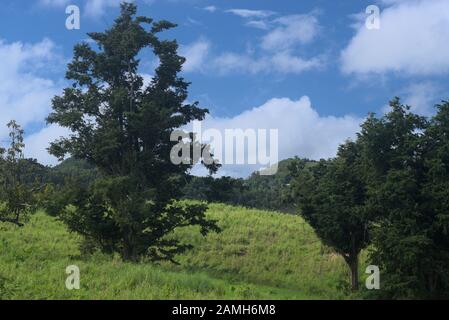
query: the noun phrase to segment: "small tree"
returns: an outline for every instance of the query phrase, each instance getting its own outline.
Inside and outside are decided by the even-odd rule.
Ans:
[[[134,4],[124,3],[121,7],[121,13],[111,28],[103,33],[89,33],[90,38],[99,46],[94,50],[86,43],[75,45],[73,61],[68,66],[67,77],[74,84],[53,100],[53,113],[49,115],[48,121],[68,128],[74,133],[68,138],[63,138],[51,144],[50,152],[62,159],[68,154],[77,159],[85,160],[99,168],[101,177],[87,189],[80,186],[74,186],[64,198],[64,205],[74,205],[63,212],[62,217],[71,230],[77,231],[104,250],[119,252],[124,260],[135,260],[144,255],[156,259],[172,259],[175,254],[190,247],[173,239],[167,239],[166,235],[176,228],[191,225],[200,225],[203,235],[212,230],[219,231],[215,223],[205,218],[205,204],[179,204],[174,201],[182,196],[181,191],[186,179],[186,174],[193,167],[192,153],[187,162],[177,165],[170,160],[171,149],[179,142],[170,140],[170,133],[194,120],[202,120],[209,110],[198,107],[198,103],[185,103],[188,96],[188,83],[178,75],[186,59],[177,54],[178,45],[176,41],[162,40],[157,36],[161,32],[176,26],[168,21],[155,22],[147,17],[135,17],[137,9]],[[150,49],[160,63],[154,72],[151,82],[145,85],[139,70],[140,55],[149,53],[142,49]],[[214,165],[208,166],[213,172],[218,168]],[[194,141],[185,141],[187,145],[193,146]]]
[[[294,195],[302,216],[314,229],[319,238],[342,256],[350,269],[351,283],[352,290],[358,290],[358,259],[360,251],[368,245],[370,240],[368,230],[370,220],[366,210],[366,204],[367,198],[365,185],[362,178],[360,167],[360,153],[357,143],[348,142],[339,148],[337,158],[328,161],[322,160],[317,164],[306,168],[304,162],[297,162],[296,166],[291,167],[294,178],[291,183]]]
[[[23,225],[21,219],[31,205],[32,199],[32,193],[22,178],[22,165],[24,160],[23,151],[25,146],[23,142],[23,136],[24,132],[16,122],[12,120],[7,125],[10,131],[9,135],[10,139],[10,145],[8,149],[0,149],[1,193],[1,201],[4,203],[0,210],[0,221],[13,223],[19,226]]]

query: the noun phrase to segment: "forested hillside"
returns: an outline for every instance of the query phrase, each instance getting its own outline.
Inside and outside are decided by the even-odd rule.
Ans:
[[[262,175],[257,171],[246,178],[218,177],[191,177],[189,182],[184,189],[184,197],[188,199],[202,200],[212,202],[220,202],[254,208],[280,211],[290,213],[298,213],[298,210],[292,199],[290,184],[293,177],[291,173],[291,168],[304,164],[307,168],[316,164],[316,161],[305,159],[293,158],[283,160],[278,163],[278,169],[275,175]]]

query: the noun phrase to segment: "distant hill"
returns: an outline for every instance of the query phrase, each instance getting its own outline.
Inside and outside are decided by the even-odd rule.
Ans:
[[[84,160],[80,160],[73,158],[68,158],[56,166],[50,169],[51,177],[51,182],[60,185],[64,184],[67,179],[74,179],[82,185],[87,185],[94,181],[99,175],[98,171],[95,167]]]
[[[308,159],[290,158],[279,162],[276,174],[272,175],[262,175],[258,170],[245,179],[237,179],[229,177],[211,178],[213,177],[191,177],[191,180],[184,190],[186,198],[190,199],[203,200],[211,202],[219,202],[237,205],[241,205],[247,207],[271,210],[278,210],[284,212],[292,213],[296,212],[296,208],[292,204],[291,193],[289,187],[290,182],[292,178],[290,174],[290,167],[302,164],[306,167],[313,166],[316,162]]]

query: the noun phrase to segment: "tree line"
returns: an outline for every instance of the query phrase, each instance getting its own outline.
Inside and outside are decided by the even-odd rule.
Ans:
[[[381,269],[381,290],[377,294],[387,298],[447,298],[449,294],[449,255],[449,138],[449,102],[445,101],[436,106],[436,114],[429,119],[410,112],[410,107],[402,104],[398,97],[390,102],[390,112],[378,118],[372,113],[362,125],[355,141],[348,141],[340,146],[337,156],[333,159],[320,161],[318,165],[305,169],[301,166],[292,167],[293,180],[292,191],[300,208],[302,216],[309,222],[321,239],[343,256],[351,271],[351,283],[354,290],[358,289],[358,257],[362,249],[369,247],[369,261]]]

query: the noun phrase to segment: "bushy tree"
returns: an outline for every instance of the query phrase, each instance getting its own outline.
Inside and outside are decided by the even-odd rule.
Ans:
[[[22,227],[22,219],[32,205],[32,191],[26,183],[27,171],[27,163],[24,158],[23,151],[25,146],[23,142],[23,136],[24,132],[16,121],[12,120],[7,125],[10,131],[9,135],[10,141],[10,145],[8,149],[0,148],[0,203],[0,222],[9,222]]]
[[[314,229],[319,238],[343,257],[350,270],[351,286],[352,290],[358,290],[359,286],[358,279],[359,252],[369,244],[370,239],[368,230],[371,218],[366,206],[367,198],[366,188],[361,171],[360,153],[359,146],[353,142],[348,142],[340,147],[336,159],[322,160],[313,166],[306,167],[306,162],[296,162],[291,167],[291,171],[294,178],[291,183],[295,201],[300,209],[300,213],[304,218]]]
[[[448,234],[449,206],[449,106],[447,102],[439,106],[437,115],[429,120],[410,112],[410,107],[401,104],[397,97],[390,103],[391,111],[381,118],[377,118],[372,115],[363,125],[359,140],[363,148],[365,166],[369,179],[370,208],[378,218],[373,231],[373,250],[370,258],[373,264],[378,264],[382,273],[381,282],[381,295],[385,298],[441,298],[449,296],[449,239]]]
[[[205,204],[180,204],[174,201],[181,196],[181,190],[186,180],[186,174],[193,164],[192,160],[175,166],[170,159],[170,153],[174,145],[184,142],[170,140],[170,133],[193,120],[202,120],[208,111],[199,107],[197,103],[186,103],[189,83],[178,75],[186,59],[177,54],[178,45],[176,41],[164,40],[159,37],[160,32],[176,26],[166,21],[156,22],[147,17],[136,16],[136,5],[124,2],[121,6],[121,13],[111,28],[102,33],[90,33],[89,37],[99,46],[95,50],[87,43],[75,45],[73,61],[68,65],[67,78],[73,81],[73,86],[65,89],[63,95],[53,98],[53,111],[48,118],[48,123],[56,123],[73,131],[69,138],[62,138],[51,145],[50,152],[62,159],[67,154],[96,166],[101,176],[88,188],[74,186],[63,199],[72,206],[66,208],[61,216],[71,230],[77,231],[106,251],[118,251],[125,260],[135,260],[144,255],[156,259],[172,259],[175,254],[181,252],[189,247],[165,236],[176,228],[191,225],[200,225],[203,234],[218,229],[215,222],[205,219]],[[150,82],[147,86],[139,72],[140,57],[152,51],[160,64],[154,72]],[[182,140],[190,146],[194,146],[194,135],[190,134],[190,141]],[[208,169],[214,171],[218,168],[211,164]],[[188,159],[193,159],[193,152]]]

